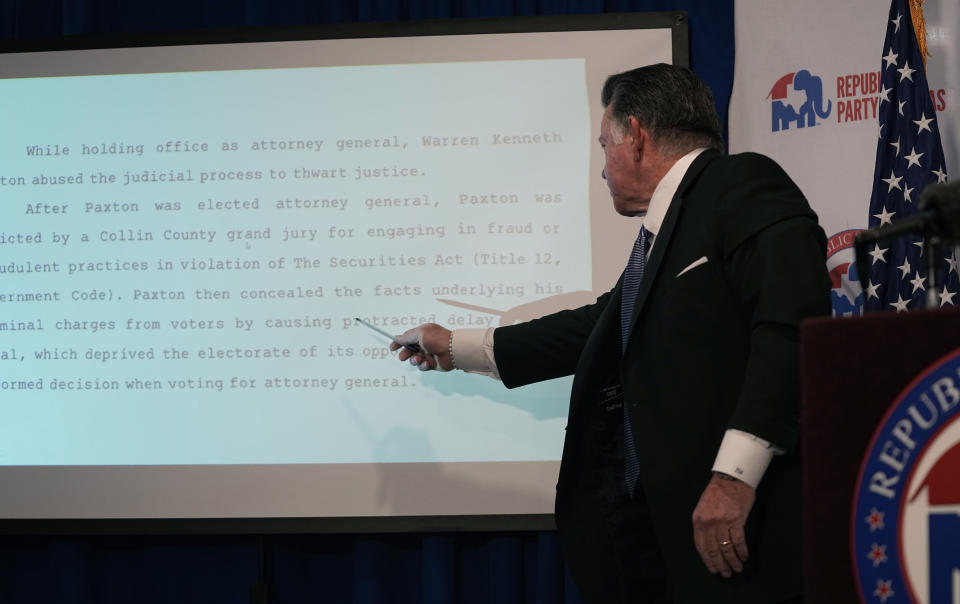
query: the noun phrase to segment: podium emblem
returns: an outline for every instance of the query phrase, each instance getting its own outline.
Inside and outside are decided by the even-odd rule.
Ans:
[[[876,431],[862,463],[853,506],[851,550],[861,601],[866,603],[895,604],[960,604],[960,349],[935,363],[912,382],[892,405]]]

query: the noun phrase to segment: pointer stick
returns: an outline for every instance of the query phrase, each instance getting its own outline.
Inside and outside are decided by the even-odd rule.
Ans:
[[[396,342],[394,336],[383,330],[355,316],[356,321],[361,324],[390,339],[392,341]],[[416,344],[405,344],[407,345],[402,345],[405,349],[413,353],[420,352],[420,347]]]

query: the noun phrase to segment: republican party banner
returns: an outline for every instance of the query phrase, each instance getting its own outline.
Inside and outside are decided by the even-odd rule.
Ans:
[[[955,0],[929,0],[923,4],[929,53],[925,70],[911,22],[909,0],[805,0],[738,0],[736,7],[737,56],[730,119],[730,152],[757,151],[775,158],[804,190],[829,238],[827,264],[833,283],[832,299],[834,315],[857,315],[869,311],[960,305],[957,282],[960,257],[954,247],[935,254],[930,239],[918,233],[876,241],[869,248],[869,271],[862,289],[854,258],[853,239],[863,229],[892,223],[914,214],[930,187],[944,187],[948,176],[960,179],[960,4]],[[960,349],[919,375],[889,409],[864,457],[857,485],[850,485],[855,504],[850,514],[852,578],[862,602],[882,604],[960,604],[960,482]],[[924,265],[927,257],[939,260],[945,276],[939,287],[929,288]],[[910,355],[907,346],[881,352]]]
[[[909,25],[909,16],[891,19],[890,0],[808,0],[802,3],[785,0],[738,0],[736,6],[736,66],[729,118],[730,152],[755,151],[774,157],[805,192],[829,238],[828,265],[834,286],[832,297],[835,315],[861,315],[866,297],[877,307],[884,287],[871,284],[874,290],[862,292],[854,263],[853,238],[861,230],[874,224],[891,222],[914,210],[921,193],[905,183],[906,167],[913,173],[924,169],[927,182],[944,182],[947,176],[960,177],[960,40],[960,4],[954,0],[929,0],[923,4],[928,52],[926,71],[930,101],[936,122],[930,126],[925,123],[934,116],[918,113],[911,119],[899,85],[915,84],[921,65],[911,64],[904,52],[891,51],[890,36],[901,34],[900,24]],[[881,123],[883,104],[892,102],[900,112],[892,115],[923,136],[932,131],[942,141],[942,156],[913,149],[895,148],[903,166],[880,183],[904,207],[885,211],[871,218],[870,197],[877,185],[878,142],[893,126]],[[888,266],[892,274],[902,279],[906,294],[916,294],[911,302],[891,295],[887,309],[903,310],[923,306],[925,269],[877,245],[872,260],[874,266]],[[956,283],[958,257],[951,248],[944,266],[951,283]],[[937,290],[940,306],[960,304],[960,296]],[[924,245],[917,235],[916,250]]]

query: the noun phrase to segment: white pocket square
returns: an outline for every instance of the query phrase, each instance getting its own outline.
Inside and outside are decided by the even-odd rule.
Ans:
[[[677,274],[676,277],[680,277],[680,276],[696,267],[701,265],[707,263],[708,259],[705,255],[693,262]]]

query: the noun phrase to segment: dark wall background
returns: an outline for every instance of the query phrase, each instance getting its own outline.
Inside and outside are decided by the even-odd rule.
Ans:
[[[567,574],[554,531],[505,531],[320,534],[209,535],[28,535],[0,537],[0,604],[256,603],[443,603],[552,604],[581,602]],[[0,40],[11,45],[83,35],[122,35],[340,23],[648,11],[686,10],[689,17],[692,68],[711,85],[724,123],[734,74],[733,0],[358,0],[354,2],[291,0],[142,0],[0,0]],[[4,122],[17,116],[0,116],[0,133]]]

